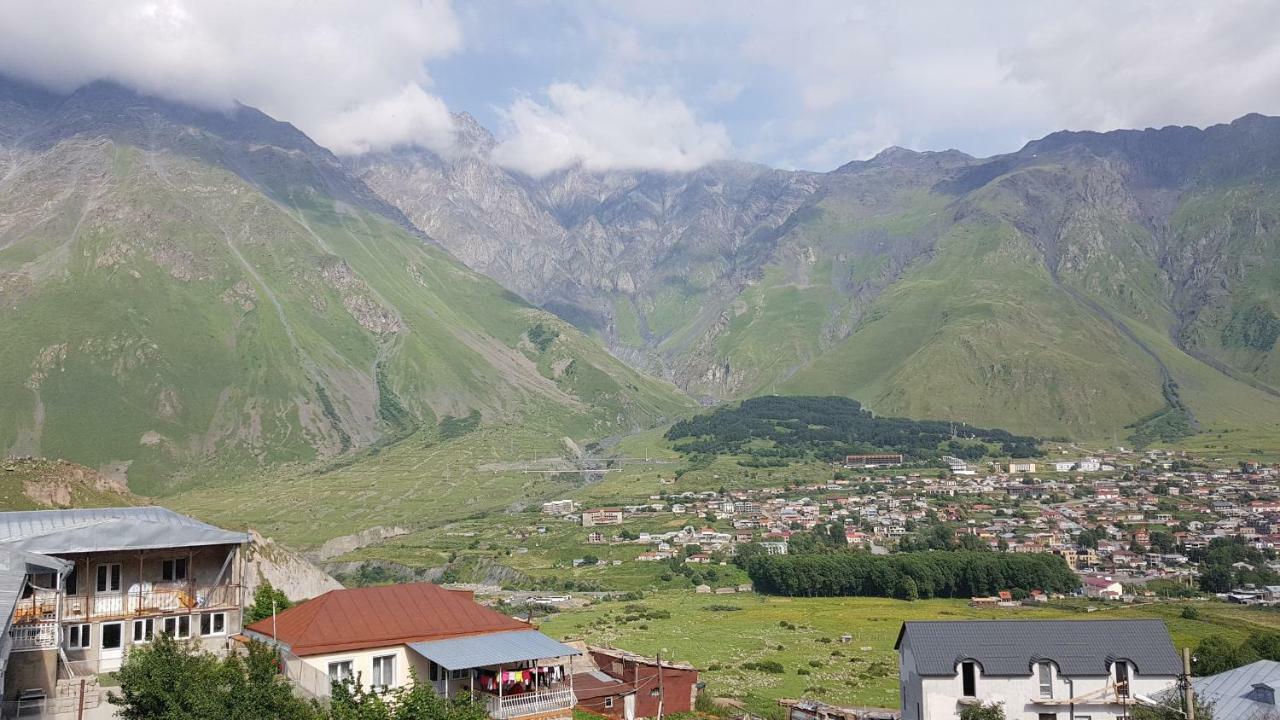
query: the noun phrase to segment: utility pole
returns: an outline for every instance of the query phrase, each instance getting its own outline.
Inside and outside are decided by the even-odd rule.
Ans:
[[[1194,692],[1191,680],[1191,652],[1189,647],[1184,647],[1183,652],[1183,676],[1182,680],[1184,687],[1184,701],[1185,713],[1187,720],[1195,720]]]
[[[664,699],[663,682],[663,669],[660,651],[656,656],[658,675],[658,697],[657,720],[662,720],[663,716],[663,703]]]

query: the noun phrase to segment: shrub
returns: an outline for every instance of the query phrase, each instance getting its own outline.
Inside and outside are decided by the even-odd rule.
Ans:
[[[758,671],[771,674],[781,674],[785,673],[785,668],[781,663],[771,660],[762,660],[760,661],[748,662],[741,664],[743,669]]]

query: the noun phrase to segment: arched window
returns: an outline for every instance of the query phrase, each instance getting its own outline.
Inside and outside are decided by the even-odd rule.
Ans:
[[[1037,676],[1039,688],[1039,697],[1043,699],[1053,699],[1053,672],[1052,663],[1048,661],[1039,661],[1036,666]]]

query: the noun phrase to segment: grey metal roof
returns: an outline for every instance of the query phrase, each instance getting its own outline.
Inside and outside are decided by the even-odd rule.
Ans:
[[[0,513],[0,546],[44,554],[67,554],[72,553],[238,544],[249,541],[246,534],[227,531],[160,507],[122,507],[114,508],[5,512]]]
[[[5,667],[12,646],[9,632],[16,606],[24,590],[27,575],[46,572],[64,573],[72,569],[72,564],[66,561],[21,551],[0,547],[0,670]]]
[[[903,623],[895,648],[909,642],[918,674],[925,676],[953,676],[962,659],[979,662],[983,676],[1027,676],[1034,662],[1046,660],[1054,661],[1062,675],[1079,677],[1107,675],[1111,661],[1122,659],[1132,662],[1140,675],[1175,676],[1181,672],[1181,662],[1163,621],[1150,620],[978,621],[928,621]]]
[[[451,670],[463,669],[530,660],[580,655],[578,650],[556,641],[536,630],[518,630],[442,640],[412,643],[408,647],[420,655]]]
[[[1192,683],[1196,694],[1200,699],[1212,703],[1214,716],[1234,720],[1261,720],[1278,709],[1276,705],[1262,701],[1262,694],[1255,692],[1255,685],[1268,685],[1274,690],[1280,689],[1280,663],[1268,660],[1261,660],[1256,662],[1211,676],[1194,679]]]

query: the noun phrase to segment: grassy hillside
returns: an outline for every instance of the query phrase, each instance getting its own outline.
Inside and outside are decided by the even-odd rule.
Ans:
[[[48,509],[70,507],[110,507],[141,504],[142,500],[128,491],[121,482],[103,475],[91,469],[62,460],[51,460],[35,458],[13,458],[0,462],[0,510],[7,511]]]
[[[485,424],[537,417],[547,428],[582,440],[645,427],[689,406],[673,387],[628,369],[562,320],[530,306],[384,217],[306,190],[287,198],[269,195],[229,170],[179,153],[138,148],[103,138],[75,137],[24,156],[0,184],[0,297],[8,311],[0,316],[0,446],[18,453],[67,457],[91,466],[125,463],[133,489],[154,495],[195,483],[256,473],[276,464],[318,461],[475,414]]]

